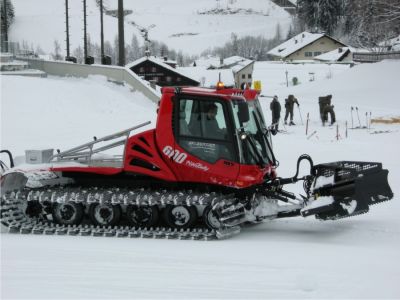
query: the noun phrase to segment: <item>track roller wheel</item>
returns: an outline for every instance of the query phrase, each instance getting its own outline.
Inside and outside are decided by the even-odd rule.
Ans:
[[[213,211],[211,206],[209,205],[204,209],[203,216],[203,220],[207,227],[211,229],[216,230],[220,229],[222,227],[222,223],[219,221],[218,217],[215,212],[216,211]]]
[[[58,203],[54,205],[53,209],[53,213],[52,213],[54,218],[59,224],[66,225],[76,225],[81,223],[84,213],[84,208],[82,204],[73,202],[67,202],[65,203]]]
[[[175,228],[181,229],[185,229],[190,227],[197,221],[198,215],[196,207],[192,206],[180,205],[176,206],[172,205],[167,205],[164,211],[164,218],[168,225]]]
[[[145,206],[129,205],[127,208],[127,212],[126,212],[128,220],[133,226],[144,227],[149,227],[153,226],[158,222],[159,216],[159,212],[158,207],[154,205],[150,206]]]
[[[90,205],[89,210],[89,215],[92,221],[97,225],[105,226],[114,225],[118,223],[120,219],[121,215],[121,209],[120,205],[114,205],[106,203],[95,203]]]

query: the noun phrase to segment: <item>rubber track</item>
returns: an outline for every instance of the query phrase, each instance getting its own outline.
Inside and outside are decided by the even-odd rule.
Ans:
[[[204,228],[176,229],[165,227],[144,228],[125,226],[118,226],[74,225],[62,225],[27,217],[21,209],[26,201],[37,201],[41,203],[48,201],[55,203],[64,203],[70,201],[87,205],[94,203],[106,203],[128,205],[165,205],[169,204],[178,205],[205,205],[217,203],[230,203],[233,199],[228,196],[216,193],[202,194],[191,192],[174,192],[162,191],[158,192],[142,189],[131,190],[115,188],[111,189],[62,187],[60,188],[43,188],[31,190],[27,189],[8,193],[2,196],[1,203],[1,223],[9,228],[9,233],[57,235],[67,235],[140,238],[195,240],[211,240],[228,238],[240,232],[240,226],[229,227],[219,230],[213,230]]]

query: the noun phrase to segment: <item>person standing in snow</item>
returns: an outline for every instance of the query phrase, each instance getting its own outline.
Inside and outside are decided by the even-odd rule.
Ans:
[[[328,120],[328,114],[330,115],[331,123],[332,126],[336,121],[336,119],[334,109],[334,105],[331,104],[332,95],[326,95],[328,96],[323,96],[319,97],[319,101],[321,118],[323,125],[323,127]]]
[[[270,104],[270,108],[272,113],[272,122],[271,127],[273,131],[278,131],[279,121],[280,120],[281,106],[278,100],[278,97],[275,95],[273,98],[273,99]]]
[[[284,118],[285,124],[287,124],[287,120],[290,114],[290,121],[289,125],[295,125],[295,123],[293,121],[293,111],[295,102],[299,107],[299,103],[297,99],[297,98],[294,97],[294,95],[289,95],[287,99],[285,99],[285,111],[286,109],[285,116],[285,120]]]
[[[333,125],[336,121],[334,110],[333,111],[334,106],[332,105],[328,105],[324,107],[324,113],[323,111],[324,119],[324,123],[328,121],[328,114],[330,115],[330,119],[331,121],[330,125]]]

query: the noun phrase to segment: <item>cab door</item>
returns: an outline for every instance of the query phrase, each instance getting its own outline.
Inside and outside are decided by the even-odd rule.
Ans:
[[[238,153],[234,132],[232,119],[231,112],[228,108],[229,103],[220,99],[205,99],[202,97],[190,97],[183,95],[175,98],[174,103],[174,115],[173,122],[174,126],[175,148],[173,151],[174,172],[180,181],[193,182],[200,182],[228,186],[234,186],[239,172]],[[211,108],[215,110],[213,119],[210,113]]]

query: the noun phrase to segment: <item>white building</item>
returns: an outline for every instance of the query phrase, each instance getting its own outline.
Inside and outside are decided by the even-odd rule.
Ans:
[[[311,33],[306,31],[299,34],[285,42],[274,48],[268,52],[275,60],[293,61],[304,60],[312,60],[316,57],[320,55],[334,50],[339,48],[348,47],[339,41],[323,33]]]

